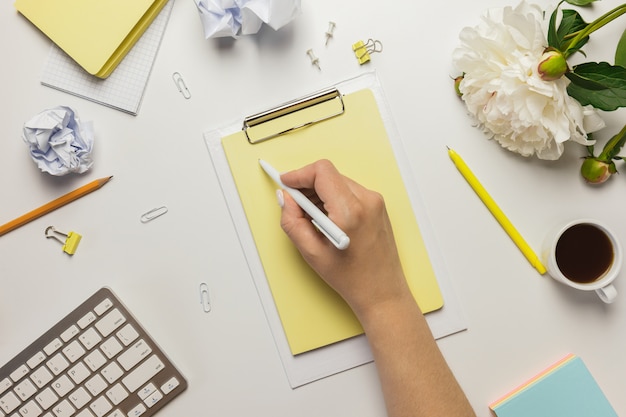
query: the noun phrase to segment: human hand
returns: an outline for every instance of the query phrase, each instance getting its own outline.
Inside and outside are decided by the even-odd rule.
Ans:
[[[380,377],[389,416],[432,416],[436,415],[475,416],[471,406],[446,363],[431,333],[426,320],[411,294],[402,269],[391,226],[383,198],[379,193],[369,190],[338,172],[331,162],[322,160],[280,176],[286,186],[299,189],[326,212],[329,218],[350,236],[350,246],[345,250],[339,250],[321,233],[317,231],[303,211],[287,193],[280,192],[282,204],[281,226],[313,269],[346,300],[362,324],[371,347]]]
[[[321,160],[302,168],[282,174],[281,179],[286,186],[299,189],[323,210],[350,238],[350,246],[344,251],[339,250],[317,230],[303,211],[287,193],[282,193],[282,204],[281,226],[300,252],[307,263],[336,291],[345,299],[358,316],[382,302],[393,301],[410,294],[401,266],[391,226],[383,198],[379,193],[369,190],[339,172],[329,160]]]

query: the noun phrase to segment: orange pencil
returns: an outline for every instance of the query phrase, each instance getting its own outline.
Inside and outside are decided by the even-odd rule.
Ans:
[[[95,180],[52,201],[5,224],[0,227],[0,236],[1,236],[17,228],[50,212],[90,193],[100,188],[110,180],[113,176],[109,176]]]

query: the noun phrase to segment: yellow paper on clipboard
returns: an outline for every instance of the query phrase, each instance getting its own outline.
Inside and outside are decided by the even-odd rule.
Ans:
[[[364,89],[341,97],[341,114],[326,118],[330,106],[336,106],[335,102],[320,103],[300,109],[299,113],[283,114],[278,123],[283,123],[259,134],[263,139],[256,141],[245,130],[222,138],[222,144],[262,264],[292,353],[296,355],[364,333],[362,328],[348,306],[305,262],[279,226],[280,210],[275,197],[276,185],[264,172],[257,161],[263,158],[280,171],[295,169],[325,157],[333,162],[339,171],[370,189],[380,192],[384,197],[393,228],[403,268],[413,295],[425,314],[443,307],[443,299],[418,225],[375,98],[371,90]],[[322,121],[275,136],[267,132],[282,132],[301,125],[289,119],[301,117],[303,112],[306,120]],[[276,121],[262,118],[262,130]]]

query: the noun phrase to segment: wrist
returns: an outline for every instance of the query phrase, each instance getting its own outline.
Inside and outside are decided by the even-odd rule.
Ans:
[[[385,297],[382,299],[366,303],[358,307],[353,307],[354,312],[367,333],[376,329],[385,327],[391,325],[397,321],[403,321],[415,316],[420,317],[424,317],[412,294],[407,286],[391,296]]]

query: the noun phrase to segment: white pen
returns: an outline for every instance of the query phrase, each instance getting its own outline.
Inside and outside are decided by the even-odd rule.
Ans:
[[[280,173],[268,163],[263,160],[258,160],[264,171],[268,174],[278,186],[288,193],[294,200],[311,218],[313,223],[319,231],[323,233],[338,249],[343,250],[347,249],[350,243],[349,237],[300,191],[296,189],[287,186],[283,184],[280,178]]]

